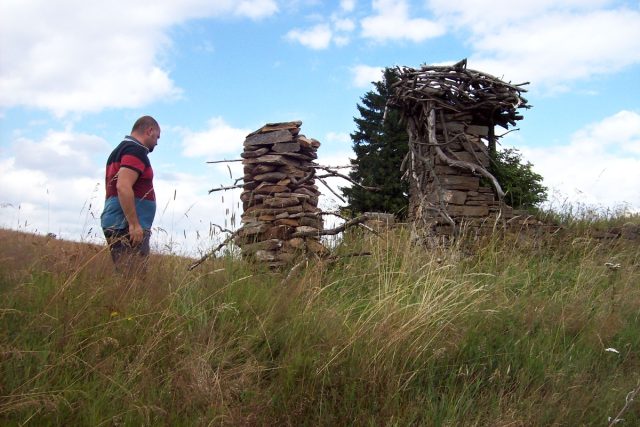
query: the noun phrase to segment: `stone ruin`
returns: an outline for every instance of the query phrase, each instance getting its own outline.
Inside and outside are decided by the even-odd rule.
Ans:
[[[522,94],[525,90],[521,86],[504,82],[488,74],[466,68],[466,59],[452,66],[424,66],[419,69],[404,67],[395,69],[398,80],[392,87],[392,94],[388,102],[388,108],[398,109],[406,124],[409,137],[409,151],[402,165],[403,175],[409,182],[409,218],[430,244],[443,243],[458,235],[462,227],[491,229],[498,217],[521,227],[533,219],[525,215],[521,217],[502,201],[504,194],[497,180],[491,173],[491,160],[496,151],[497,136],[494,129],[496,125],[507,129],[523,118],[517,110],[530,107]]]
[[[236,244],[241,248],[243,256],[251,257],[272,267],[282,266],[290,262],[302,252],[320,254],[328,251],[319,241],[320,230],[324,227],[318,206],[319,190],[315,183],[317,151],[320,145],[318,141],[300,134],[301,121],[294,122],[269,123],[247,136],[244,142],[244,149],[241,155],[244,168],[243,191],[240,198],[243,204],[242,225],[235,238]]]

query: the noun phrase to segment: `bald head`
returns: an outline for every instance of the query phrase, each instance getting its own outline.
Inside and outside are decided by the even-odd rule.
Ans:
[[[141,132],[145,132],[149,127],[159,128],[159,124],[153,117],[149,116],[142,116],[133,125],[131,133]]]
[[[157,121],[152,116],[141,116],[134,124],[130,134],[148,148],[150,152],[153,151],[160,136],[160,127]]]

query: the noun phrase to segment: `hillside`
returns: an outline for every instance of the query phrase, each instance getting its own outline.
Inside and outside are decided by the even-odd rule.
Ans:
[[[638,387],[640,376],[640,248],[634,240],[600,238],[607,234],[586,223],[569,223],[555,235],[512,234],[469,245],[434,252],[412,246],[402,229],[377,236],[350,232],[337,250],[343,254],[370,250],[370,257],[347,257],[332,263],[309,263],[304,270],[285,281],[286,272],[273,272],[228,256],[211,260],[189,273],[186,268],[192,260],[166,255],[154,255],[147,277],[129,282],[114,274],[105,248],[0,230],[0,425],[458,425],[526,426],[537,425],[605,425],[625,407],[625,397]],[[630,400],[622,416],[625,425],[640,425],[640,404]]]

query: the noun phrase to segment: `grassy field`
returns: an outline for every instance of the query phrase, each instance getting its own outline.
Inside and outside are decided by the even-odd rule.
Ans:
[[[285,281],[288,272],[272,272],[227,255],[210,261],[188,273],[190,260],[176,256],[154,255],[147,276],[130,282],[114,274],[105,248],[0,230],[0,425],[188,425],[304,425],[549,426],[605,425],[625,407],[627,396],[640,385],[640,252],[638,241],[598,239],[595,227],[614,227],[616,219],[596,224],[565,221],[565,229],[553,235],[510,234],[468,246],[436,251],[412,247],[402,229],[379,236],[349,233],[336,250],[342,254],[369,250],[372,256],[345,258],[332,263],[312,263]],[[628,401],[622,425],[640,425],[640,402]]]

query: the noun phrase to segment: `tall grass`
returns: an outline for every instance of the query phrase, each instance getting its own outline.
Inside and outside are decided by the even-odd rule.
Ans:
[[[354,232],[345,235],[335,251],[344,254],[369,250],[370,257],[347,257],[332,263],[313,262],[285,281],[288,272],[274,272],[227,255],[188,273],[189,260],[173,256],[153,256],[147,275],[131,281],[113,273],[107,252],[101,247],[42,240],[26,234],[0,232],[0,422],[7,425],[407,425],[603,425],[624,406],[627,393],[636,388],[640,370],[640,324],[639,249],[636,241],[592,239],[587,227],[576,223],[553,235],[511,234],[437,251],[414,247],[403,229],[389,231],[380,237]],[[640,406],[630,405],[623,417],[627,426],[640,423]]]

